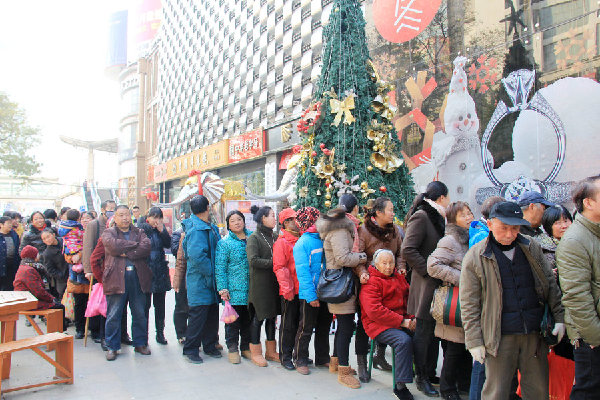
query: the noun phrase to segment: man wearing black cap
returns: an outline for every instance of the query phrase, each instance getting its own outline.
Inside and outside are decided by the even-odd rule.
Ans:
[[[474,245],[464,257],[460,280],[461,315],[465,332],[466,345],[475,360],[486,365],[486,379],[481,398],[492,399],[508,399],[512,379],[517,369],[521,372],[521,390],[524,399],[547,399],[549,395],[548,363],[547,359],[548,347],[540,336],[540,326],[544,312],[544,305],[547,304],[556,322],[552,333],[561,340],[565,330],[563,322],[563,310],[560,300],[561,295],[551,270],[542,252],[540,245],[519,233],[520,227],[530,225],[523,217],[523,212],[515,202],[501,202],[493,205],[488,222],[490,230],[489,237]]]
[[[545,199],[539,192],[531,191],[526,191],[522,193],[517,202],[523,213],[523,218],[530,224],[521,226],[520,232],[525,235],[535,238],[544,233],[540,227],[542,223],[542,218],[546,207],[554,206],[554,204]]]

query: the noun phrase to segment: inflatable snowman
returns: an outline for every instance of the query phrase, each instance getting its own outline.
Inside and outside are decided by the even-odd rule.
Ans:
[[[480,143],[478,136],[479,122],[473,98],[469,94],[467,88],[468,81],[464,68],[467,58],[460,56],[454,60],[454,69],[450,84],[443,117],[445,133],[439,132],[434,135],[430,161],[415,168],[412,173],[416,191],[422,192],[427,184],[433,180],[438,180],[446,184],[449,190],[449,196],[452,201],[461,201],[472,202],[475,197],[471,186],[475,179],[484,177]]]

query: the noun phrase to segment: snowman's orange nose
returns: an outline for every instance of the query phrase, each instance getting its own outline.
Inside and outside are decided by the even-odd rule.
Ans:
[[[467,126],[469,122],[469,119],[468,118],[464,120],[464,125]]]

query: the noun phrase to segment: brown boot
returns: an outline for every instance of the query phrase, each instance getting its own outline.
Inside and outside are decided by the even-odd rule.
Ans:
[[[262,354],[262,346],[259,342],[259,344],[250,344],[250,350],[252,357],[251,359],[254,364],[260,367],[266,367],[268,364]]]
[[[229,351],[228,356],[230,363],[235,364],[240,364],[241,361],[240,354],[238,351]]]
[[[334,356],[330,357],[329,367],[329,371],[332,373],[338,373],[338,369],[339,361],[338,357],[332,357]],[[356,370],[355,370],[350,367],[350,373],[353,375],[357,375],[357,374]]]
[[[276,350],[276,341],[274,340],[271,341],[267,340],[266,342],[265,359],[269,361],[280,362],[279,354]]]
[[[351,368],[348,366],[341,366],[341,364],[338,368],[338,382],[341,384],[350,388],[357,389],[361,387],[359,380],[354,377],[351,372]]]
[[[330,357],[329,368],[329,372],[332,373],[336,373],[338,372],[338,368],[339,362],[338,357],[332,357],[334,356]]]

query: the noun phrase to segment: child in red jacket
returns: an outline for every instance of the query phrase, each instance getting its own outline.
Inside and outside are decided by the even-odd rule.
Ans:
[[[413,381],[412,369],[413,359],[412,332],[416,326],[416,319],[406,311],[409,289],[409,285],[404,276],[395,271],[395,264],[394,255],[390,250],[380,249],[373,254],[373,263],[368,270],[370,277],[367,283],[362,285],[360,293],[360,303],[362,311],[362,322],[367,335],[371,338],[391,346],[395,352],[395,383],[394,393],[399,399],[408,400],[414,400],[412,395],[405,384]]]

